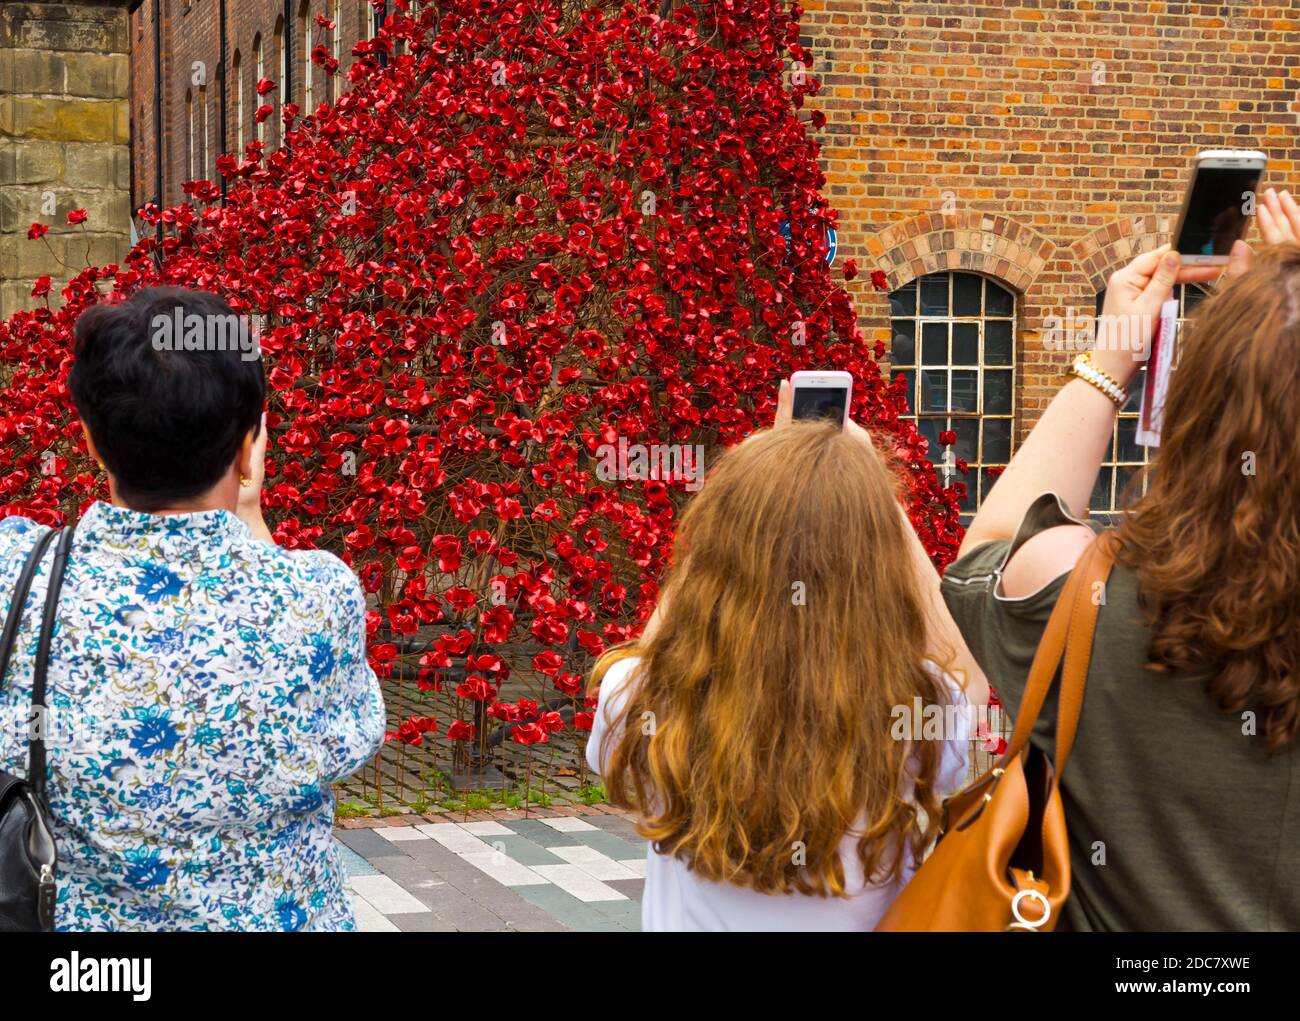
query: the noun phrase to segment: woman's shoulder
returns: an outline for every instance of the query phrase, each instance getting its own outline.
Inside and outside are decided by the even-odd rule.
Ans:
[[[601,679],[601,692],[611,695],[626,688],[632,681],[634,673],[641,662],[641,657],[633,655],[629,655],[619,659],[609,666]]]
[[[1002,593],[1009,598],[1022,598],[1032,595],[1058,579],[1070,573],[1096,537],[1096,533],[1084,524],[1061,524],[1045,528],[1030,536],[1008,559],[1002,571]]]
[[[593,715],[592,729],[588,739],[586,756],[589,765],[598,775],[603,772],[604,764],[602,754],[606,749],[606,735],[617,728],[617,723],[629,698],[633,693],[637,668],[641,662],[640,656],[627,655],[612,662],[601,676],[597,709]]]
[[[931,659],[923,659],[921,663],[923,669],[932,677],[943,682],[954,704],[964,706],[967,700],[964,690],[959,680]]]
[[[244,553],[273,577],[279,578],[301,596],[314,596],[357,612],[364,612],[364,594],[358,576],[340,557],[328,551],[314,548],[290,549],[272,545],[250,537]]]
[[[0,554],[7,554],[16,548],[29,546],[31,537],[44,531],[47,527],[31,519],[18,515],[11,515],[0,519]]]
[[[629,698],[633,695],[637,681],[638,669],[642,661],[639,656],[629,655],[616,659],[600,677],[597,718],[606,722],[611,721],[621,713]]]
[[[319,549],[287,549],[276,547],[282,557],[307,576],[323,585],[348,589],[360,587],[359,579],[351,567],[338,556],[330,551]]]
[[[0,518],[0,537],[8,537],[22,534],[41,529],[45,527],[33,520],[20,515],[11,515]]]
[[[16,579],[21,564],[26,558],[40,535],[49,527],[17,514],[0,519],[0,571],[8,571]]]
[[[1074,516],[1056,493],[1046,492],[1031,503],[1012,539],[985,542],[963,553],[945,572],[942,584],[943,595],[949,607],[968,598],[988,599],[1009,609],[1023,609],[1036,612],[1043,605],[1050,609],[1065,578],[1102,528],[1100,522],[1083,520]]]

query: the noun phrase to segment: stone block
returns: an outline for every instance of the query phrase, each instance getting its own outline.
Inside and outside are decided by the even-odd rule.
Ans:
[[[65,88],[66,62],[63,55],[38,50],[18,49],[5,51],[4,58],[0,63],[0,93],[12,95],[43,95],[62,94]]]
[[[66,67],[66,78],[63,88],[65,95],[105,99],[127,99],[129,95],[129,57],[125,54],[87,54],[70,55],[64,62]]]
[[[33,281],[27,280],[0,279],[0,318],[6,317],[16,310],[44,307],[45,299],[38,299],[31,296]],[[58,287],[53,287],[49,300],[51,307],[57,307],[62,302],[58,297]]]
[[[7,234],[0,238],[0,278],[8,280],[32,280],[43,275],[49,275],[56,280],[66,274],[65,265],[68,253],[65,237],[54,235],[38,240],[28,240],[25,235]]]
[[[63,180],[65,172],[65,149],[62,144],[52,141],[11,141],[0,142],[0,186],[56,184]],[[100,180],[111,179],[115,181],[117,176],[101,173],[92,179]],[[98,152],[106,151],[101,147],[92,147]]]
[[[0,8],[0,48],[18,48],[97,53],[127,52],[129,48],[129,34],[125,4],[87,3],[5,3]]]
[[[73,187],[85,184],[106,188],[128,189],[130,180],[130,148],[124,145],[107,146],[101,143],[87,143],[67,142],[62,148],[63,180]]]
[[[17,138],[55,140],[79,142],[129,143],[129,121],[126,103],[115,101],[17,95],[6,97],[0,104],[0,132]]]

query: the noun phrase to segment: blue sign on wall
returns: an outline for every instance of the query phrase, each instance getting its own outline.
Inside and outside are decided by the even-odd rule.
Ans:
[[[838,243],[837,233],[834,228],[828,226],[826,235],[827,243],[827,250],[826,259],[829,266],[833,264],[837,253]],[[791,248],[792,233],[789,221],[784,219],[780,226],[780,232],[785,241],[787,254]]]

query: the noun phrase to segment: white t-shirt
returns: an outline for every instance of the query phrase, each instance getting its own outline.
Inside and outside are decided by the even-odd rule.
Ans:
[[[908,865],[897,882],[867,885],[856,850],[856,836],[849,832],[842,841],[840,850],[849,897],[821,897],[794,892],[783,895],[764,894],[748,888],[701,879],[682,861],[647,848],[647,871],[642,903],[642,931],[872,931],[915,868]],[[629,682],[640,659],[630,658],[614,664],[603,678],[587,751],[587,763],[597,774],[603,773],[600,751],[604,740],[630,694]],[[938,783],[941,796],[961,788],[967,773],[969,739],[965,697],[954,679],[944,674],[960,711],[953,714],[960,732],[945,742]]]

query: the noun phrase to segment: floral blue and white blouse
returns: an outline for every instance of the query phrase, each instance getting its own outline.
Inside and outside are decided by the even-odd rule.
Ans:
[[[337,930],[354,927],[347,879],[331,833],[334,810],[331,783],[360,769],[382,744],[386,717],[378,683],[365,658],[364,594],[349,567],[327,552],[283,550],[256,539],[236,516],[224,510],[156,516],[96,502],[79,522],[65,575],[49,669],[49,797],[59,851],[57,927],[70,930],[166,929]],[[24,777],[33,653],[47,570],[35,580],[0,700],[0,767]],[[44,528],[22,517],[0,520],[0,606],[6,609],[22,563]]]

